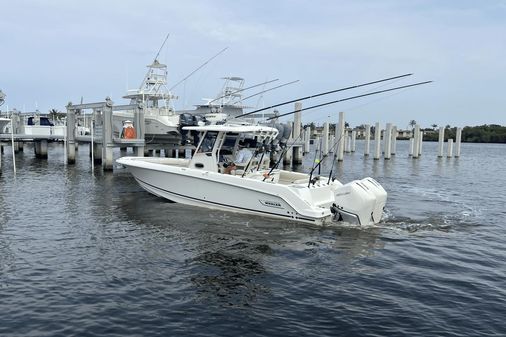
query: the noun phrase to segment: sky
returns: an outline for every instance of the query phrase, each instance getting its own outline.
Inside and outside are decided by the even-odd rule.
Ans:
[[[409,73],[414,74],[398,81],[356,89],[301,102],[305,107],[383,89],[429,80],[435,81],[426,85],[362,98],[303,112],[303,123],[336,123],[339,111],[345,111],[345,119],[351,126],[391,122],[404,129],[414,119],[423,127],[434,125],[468,126],[486,124],[506,124],[506,1],[430,0],[335,1],[263,0],[252,1],[196,0],[179,1],[165,0],[122,1],[94,0],[79,1],[65,0],[0,0],[0,88],[7,96],[2,110],[11,109],[46,112],[53,108],[64,111],[68,102],[99,102],[110,96],[116,105],[128,103],[122,97],[128,89],[137,88],[167,35],[168,39],[159,56],[159,61],[168,65],[170,88],[223,49],[228,49],[174,89],[176,109],[190,108],[205,98],[216,97],[222,88],[224,76],[242,76],[248,86],[279,78],[272,86],[296,80],[300,82],[258,96],[243,103],[258,108],[331,90]],[[294,108],[292,104],[278,108],[281,113],[290,112]]]

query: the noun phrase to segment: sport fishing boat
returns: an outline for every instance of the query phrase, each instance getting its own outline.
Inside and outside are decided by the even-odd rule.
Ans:
[[[142,102],[144,106],[145,120],[145,138],[147,142],[161,144],[180,144],[179,121],[179,116],[172,105],[172,100],[178,98],[172,95],[167,87],[167,66],[155,59],[152,64],[148,65],[148,71],[140,87],[137,89],[128,90],[127,94],[123,98],[129,99],[131,104]],[[124,122],[133,119],[134,115],[133,111],[123,110],[123,111],[113,111],[113,124],[114,132],[119,136],[122,130]]]
[[[116,161],[127,168],[141,187],[153,194],[178,203],[215,209],[321,225],[334,221],[338,221],[365,226],[376,224],[381,220],[387,197],[387,193],[379,183],[371,177],[343,184],[336,179],[329,177],[320,177],[309,174],[279,169],[275,166],[269,170],[269,146],[277,136],[279,131],[275,128],[268,126],[245,124],[222,124],[218,125],[190,126],[183,129],[200,132],[200,140],[193,155],[190,159],[147,157],[122,157]],[[249,139],[250,147],[255,153],[244,166],[236,165],[236,169],[227,174],[226,166],[239,151],[239,143]]]

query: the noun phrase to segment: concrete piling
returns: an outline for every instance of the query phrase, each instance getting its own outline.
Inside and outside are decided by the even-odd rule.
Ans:
[[[392,130],[392,125],[391,123],[387,123],[386,125],[384,137],[384,144],[385,142],[384,149],[384,159],[386,160],[390,160],[391,156],[391,150]]]
[[[364,156],[369,156],[370,148],[370,143],[371,129],[369,124],[366,124],[365,127],[365,141]]]
[[[452,158],[453,154],[453,139],[448,139],[447,157],[448,158]]]
[[[420,149],[419,151],[420,142],[419,137],[420,139],[420,125],[416,124],[414,129],[413,140],[413,148],[412,157],[413,159],[417,159],[419,156]]]
[[[351,143],[350,141],[351,148],[351,152],[355,152],[356,150],[356,140],[357,132],[356,130],[352,130],[351,137]]]
[[[397,135],[398,136],[397,126],[394,125],[392,128],[391,151],[391,155],[396,155]]]
[[[378,121],[375,125],[375,135],[374,133],[375,139],[375,147],[374,160],[378,160],[380,159],[381,149],[381,133],[380,124]]]
[[[456,131],[456,135],[455,152],[455,157],[458,158],[460,157],[461,149],[461,142],[462,128],[457,128]]]
[[[339,112],[339,117],[338,124],[336,128],[336,141],[338,142],[337,151],[338,151],[337,156],[338,161],[343,161],[344,155],[344,112]]]
[[[329,122],[325,122],[323,127],[322,140],[322,149],[321,149],[323,156],[327,156],[329,152]]]
[[[71,103],[67,104],[67,121],[66,119],[67,126],[66,130],[67,136],[66,148],[67,158],[67,164],[75,164],[75,156],[76,152],[75,139],[75,127],[76,123],[75,116],[76,112],[74,109],[70,109]]]
[[[102,123],[103,126],[102,131],[102,169],[105,171],[113,171],[113,149],[114,145],[113,141],[112,116],[113,112],[112,111],[113,102],[108,96],[106,99],[106,103],[103,109],[102,114],[103,118]]]
[[[443,127],[439,127],[438,144],[438,156],[439,158],[443,157],[443,153],[444,149],[443,150],[444,140],[444,129]]]
[[[48,159],[48,154],[47,152],[48,150],[48,145],[47,140],[40,140],[34,142],[34,150],[36,158]]]
[[[311,131],[310,127],[308,127],[303,131],[305,132],[304,139],[304,146],[303,150],[304,154],[309,153],[310,151],[310,145]]]

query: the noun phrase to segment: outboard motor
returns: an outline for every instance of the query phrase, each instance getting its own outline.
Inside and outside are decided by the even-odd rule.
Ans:
[[[277,137],[273,139],[271,144],[272,150],[273,151],[277,151],[278,147],[283,136],[284,130],[284,125],[279,123],[276,123],[271,126],[275,128],[279,131],[278,132]]]
[[[179,115],[179,131],[181,135],[181,144],[185,144],[190,141],[191,133],[191,131],[185,130],[183,130],[183,127],[188,126],[192,126],[197,125],[197,121],[196,116],[193,115],[189,113],[183,113]]]
[[[334,213],[336,220],[342,220],[349,223],[363,225],[369,225],[379,223],[381,219],[386,202],[387,197],[387,193],[379,183],[372,178],[368,177],[361,180],[356,180],[344,185],[336,184],[334,189],[335,203],[331,208],[331,212]]]
[[[291,135],[292,129],[291,125],[289,123],[285,123],[284,126],[281,140],[280,141],[282,147],[285,147],[287,142]]]

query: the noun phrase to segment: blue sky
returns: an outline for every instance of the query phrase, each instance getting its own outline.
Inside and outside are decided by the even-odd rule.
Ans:
[[[214,97],[222,88],[222,76],[240,76],[246,78],[246,86],[277,78],[282,82],[300,80],[295,84],[266,94],[261,102],[254,100],[246,102],[253,106],[270,105],[290,99],[406,73],[415,73],[410,78],[390,84],[394,86],[434,79],[432,84],[339,104],[304,113],[302,121],[320,124],[326,121],[336,122],[339,111],[344,111],[350,125],[379,122],[392,122],[404,128],[412,118],[427,127],[432,124],[457,126],[487,124],[506,124],[506,0],[472,1],[393,1],[262,1],[152,1],[68,1],[2,0],[0,20],[0,89],[7,94],[6,106],[27,111],[57,109],[63,110],[67,102],[95,102],[111,96],[115,103],[126,103],[121,97],[128,88],[139,87],[147,66],[152,60],[168,32],[170,36],[159,60],[169,66],[169,84],[175,84],[223,48],[228,47],[226,51],[173,91],[179,98],[175,103],[176,108],[187,108],[200,103],[202,97]],[[367,92],[375,87],[303,102],[304,107]],[[291,111],[290,105],[279,111]]]

